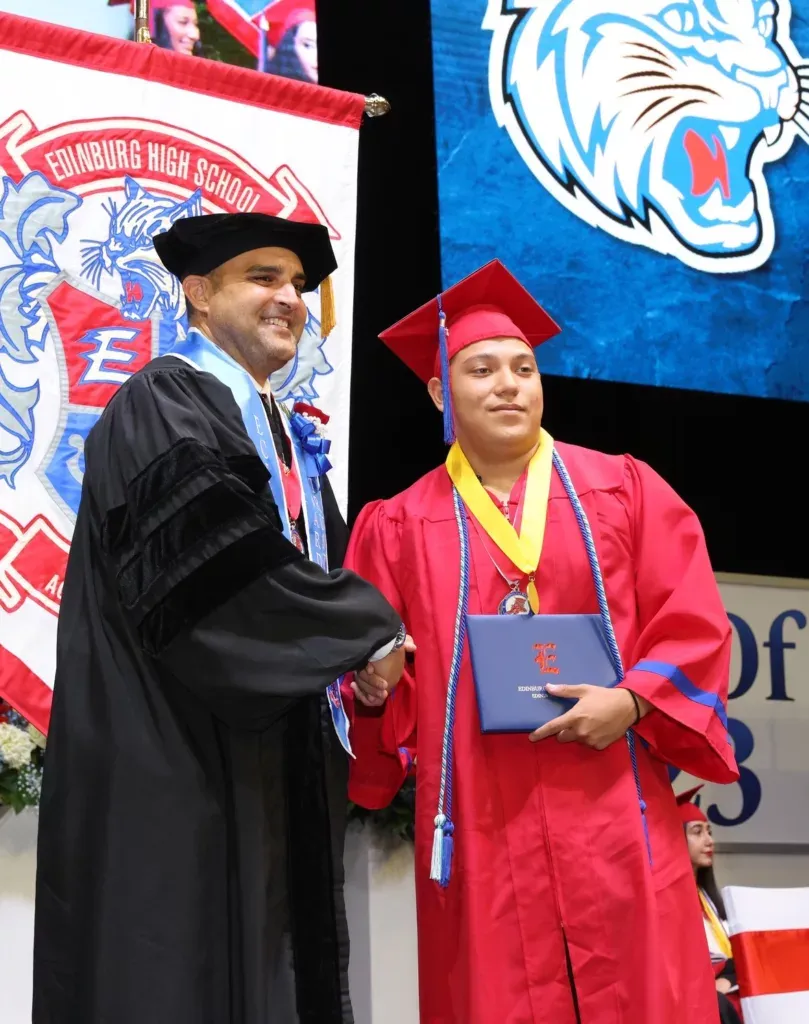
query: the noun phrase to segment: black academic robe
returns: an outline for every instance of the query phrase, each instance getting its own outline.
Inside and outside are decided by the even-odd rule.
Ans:
[[[229,390],[213,377],[170,357],[156,360],[122,386],[87,439],[83,494],[69,559],[59,624],[55,688],[40,812],[35,940],[33,1024],[341,1024],[350,1017],[346,988],[346,943],[340,856],[345,802],[344,777],[330,771],[340,761],[321,698],[326,685],[396,636],[401,620],[375,589],[346,570],[325,573],[283,538],[267,477]]]

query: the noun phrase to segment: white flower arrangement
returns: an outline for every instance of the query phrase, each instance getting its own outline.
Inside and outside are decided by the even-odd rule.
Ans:
[[[7,704],[0,699],[0,808],[5,805],[18,812],[24,808],[38,805],[40,796],[45,745],[46,741],[44,735]]]
[[[8,723],[1,723],[0,728],[0,759],[11,769],[20,770],[30,762],[35,745],[28,732]]]

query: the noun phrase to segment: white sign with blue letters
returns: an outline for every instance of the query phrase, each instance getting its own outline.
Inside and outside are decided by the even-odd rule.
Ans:
[[[728,708],[728,723],[740,770],[740,782],[728,786],[706,785],[699,795],[699,803],[710,819],[716,839],[724,846],[809,846],[809,627],[809,581],[716,574],[734,632]],[[673,780],[676,791],[681,792],[691,780],[682,773]]]

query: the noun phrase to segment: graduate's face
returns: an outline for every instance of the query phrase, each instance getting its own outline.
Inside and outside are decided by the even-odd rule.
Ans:
[[[176,5],[168,8],[164,11],[164,21],[171,43],[171,48],[175,51],[191,55],[196,44],[200,39],[196,10],[182,5]]]
[[[706,822],[689,822],[685,827],[689,853],[692,865],[695,870],[712,866],[714,857],[714,842],[710,824]]]
[[[476,446],[491,445],[506,447],[511,451],[530,448],[538,440],[543,410],[543,396],[540,376],[532,349],[522,341],[512,338],[500,338],[477,342],[465,348],[451,360],[450,379],[456,433],[463,447],[464,439]],[[441,383],[434,379],[429,389],[437,406],[441,408]]]
[[[295,52],[299,60],[304,73],[311,82],[318,82],[317,28],[315,21],[304,21],[299,26],[295,36]]]
[[[261,383],[293,358],[307,318],[307,308],[302,296],[305,279],[301,262],[293,252],[282,248],[268,247],[247,252],[227,262],[207,277],[186,278],[184,285],[192,305],[201,313],[212,339],[233,356]]]

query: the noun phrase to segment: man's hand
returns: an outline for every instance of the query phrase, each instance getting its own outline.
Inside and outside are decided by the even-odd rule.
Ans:
[[[610,688],[588,685],[556,685],[548,684],[547,689],[552,696],[574,699],[578,701],[569,711],[533,732],[529,737],[532,743],[555,735],[559,742],[577,742],[601,751],[623,736],[635,723],[637,711],[632,695],[627,689],[618,687]],[[644,698],[636,695],[643,717],[651,707]]]
[[[416,651],[416,645],[408,634],[403,646],[378,661],[370,663],[361,671],[356,674],[351,686],[356,698],[367,707],[378,707],[382,705],[398,683],[404,670],[406,655]]]

